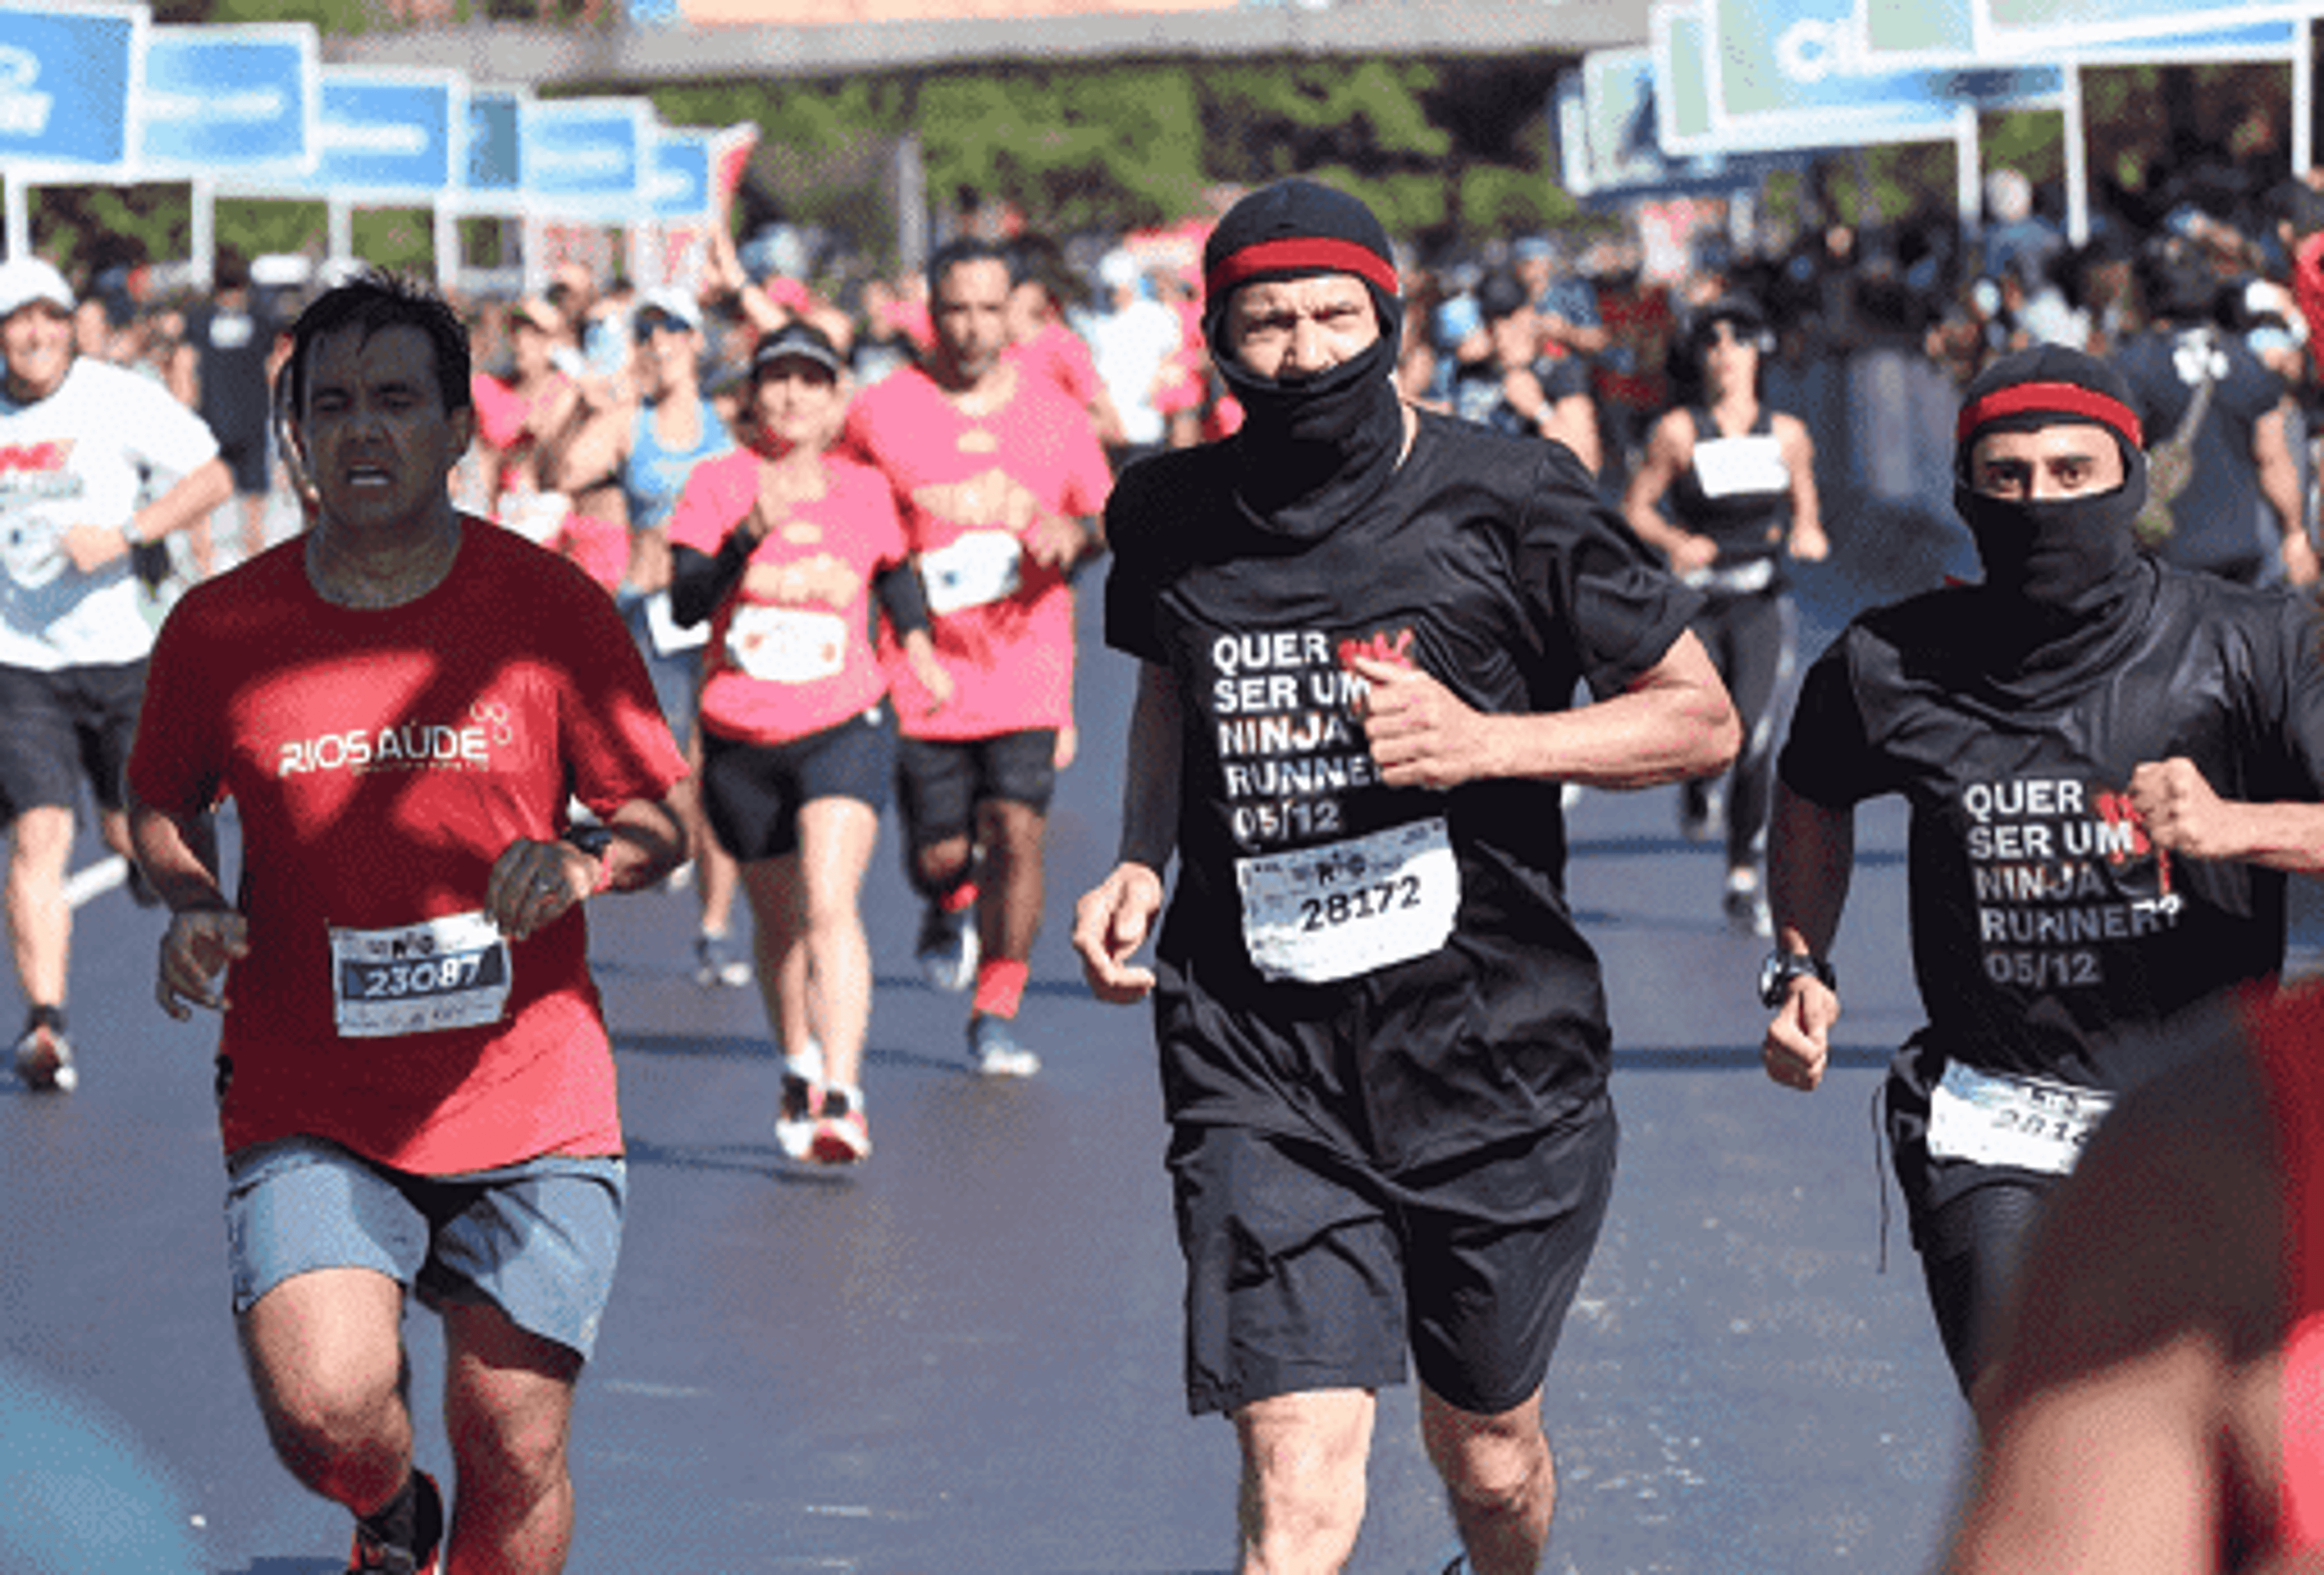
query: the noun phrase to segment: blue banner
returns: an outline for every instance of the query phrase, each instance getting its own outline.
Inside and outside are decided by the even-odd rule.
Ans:
[[[2296,19],[2319,10],[2313,0],[1976,0],[1978,48],[1986,58],[2026,58],[2029,52],[2232,26],[2255,22]]]
[[[189,178],[227,173],[301,176],[313,171],[318,154],[319,85],[318,37],[311,26],[288,25],[253,27],[155,27],[148,33],[141,92],[142,133],[135,161],[140,177]]]
[[[2215,23],[2212,11],[2199,5],[2172,8],[2181,25],[2170,31],[2129,32],[2117,28],[2093,30],[2078,25],[2071,33],[2050,36],[2041,48],[1996,37],[1993,23],[1994,0],[1856,0],[1856,36],[1864,60],[1882,69],[1959,66],[2020,60],[2037,52],[2084,65],[2288,60],[2301,46],[2301,25],[2290,18]]]
[[[145,7],[87,4],[46,8],[0,4],[0,169],[62,165],[81,176],[125,173],[133,150],[136,80],[148,20]]]
[[[1831,146],[1867,142],[1941,139],[1955,134],[1962,104],[1997,106],[2042,101],[2063,93],[2063,72],[2053,64],[1964,69],[1883,69],[1868,64],[1858,43],[1854,0],[1708,0],[1704,54],[1711,83],[1711,120],[1720,144],[1726,147]]]
[[[523,179],[528,207],[540,212],[604,217],[614,222],[642,217],[652,129],[651,106],[644,98],[535,101],[526,106],[523,119]]]
[[[318,194],[371,201],[430,203],[454,186],[466,125],[465,81],[456,72],[325,68],[321,84],[321,156],[311,181]]]

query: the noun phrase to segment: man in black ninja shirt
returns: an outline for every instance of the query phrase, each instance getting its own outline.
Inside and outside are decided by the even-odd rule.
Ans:
[[[2052,346],[2004,357],[1969,384],[1957,427],[1956,502],[1976,539],[1987,578],[1866,613],[1840,635],[1808,675],[1782,760],[1769,853],[1778,949],[1763,972],[1768,1075],[1803,1091],[1820,1082],[1839,1005],[1826,955],[1840,921],[1852,865],[1854,805],[1895,791],[1910,805],[1909,899],[1916,978],[1929,1021],[1897,1054],[1886,1091],[1886,1127],[1940,1331],[1964,1394],[1985,1368],[1992,1319],[2025,1230],[2119,1090],[2153,1069],[2139,1045],[2181,1009],[2245,982],[2272,983],[2284,955],[2284,871],[2324,869],[2324,678],[2315,613],[2305,603],[2163,566],[2135,552],[2130,530],[2147,487],[2141,428],[2120,374],[2082,353]]]
[[[1385,233],[1361,203],[1315,183],[1290,180],[1245,198],[1205,247],[1206,339],[1248,421],[1231,440],[1157,456],[1124,473],[1108,506],[1107,640],[1143,664],[1130,738],[1120,864],[1079,907],[1074,938],[1094,991],[1122,1004],[1153,992],[1187,1291],[1189,1405],[1231,1414],[1241,1448],[1244,1570],[1337,1570],[1356,1542],[1376,1390],[1418,1367],[1423,1431],[1473,1569],[1493,1575],[1536,1569],[1554,1506],[1554,1471],[1542,1429],[1539,1386],[1606,1208],[1616,1147],[1602,986],[1563,895],[1562,782],[1633,788],[1723,769],[1740,742],[1730,704],[1687,623],[1697,600],[1653,565],[1563,445],[1510,438],[1402,406],[1391,381],[1401,302]],[[1181,869],[1152,970],[1130,964],[1163,906],[1163,873],[1175,852]],[[1599,698],[1567,710],[1578,680]]]

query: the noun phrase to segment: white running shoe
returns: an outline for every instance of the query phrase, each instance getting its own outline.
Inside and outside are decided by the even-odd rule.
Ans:
[[[967,1030],[971,1057],[980,1073],[988,1076],[1031,1077],[1039,1072],[1041,1064],[1038,1055],[1014,1038],[1010,1019],[981,1014],[971,1018]]]
[[[14,1065],[20,1081],[33,1091],[69,1092],[77,1089],[78,1074],[71,1048],[60,1026],[37,1016],[28,1026],[14,1047]]]
[[[916,944],[916,955],[924,977],[931,988],[950,993],[965,991],[974,981],[981,956],[974,905],[951,914],[930,903],[925,908]]]

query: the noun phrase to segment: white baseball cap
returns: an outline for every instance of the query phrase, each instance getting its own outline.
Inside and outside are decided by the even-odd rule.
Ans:
[[[5,318],[32,302],[44,300],[69,313],[75,309],[75,295],[64,277],[51,263],[35,256],[17,256],[0,262],[0,318]]]

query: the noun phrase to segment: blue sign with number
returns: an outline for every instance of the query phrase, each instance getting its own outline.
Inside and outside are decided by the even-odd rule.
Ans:
[[[526,106],[523,116],[523,174],[525,193],[531,206],[543,210],[632,216],[646,194],[652,129],[650,106],[644,99],[590,99],[535,102]]]
[[[136,106],[132,98],[148,16],[143,7],[91,5],[43,8],[0,5],[0,166],[72,166],[78,173],[122,172],[129,162]]]
[[[196,176],[230,171],[304,175],[315,167],[319,109],[318,44],[311,26],[271,27],[155,27],[148,33],[140,97],[142,131],[135,161],[140,174]]]
[[[2220,22],[2221,8],[2174,4],[2169,14],[2177,24],[2167,31],[2154,32],[2152,14],[2142,23],[2135,2],[2113,8],[2107,28],[2093,27],[2086,20],[2061,24],[2070,30],[2045,37],[2038,52],[2030,43],[1996,36],[1995,13],[2006,10],[1986,0],[1855,0],[1857,36],[1865,60],[1884,68],[1923,67],[2021,60],[2034,52],[2053,53],[2082,64],[2160,63],[2200,60],[2277,60],[2289,59],[2301,44],[2299,24],[2289,19],[2234,21],[2241,7],[2227,8],[2227,22]]]

